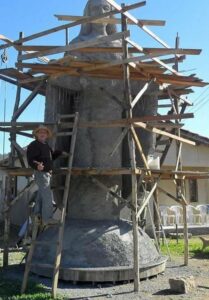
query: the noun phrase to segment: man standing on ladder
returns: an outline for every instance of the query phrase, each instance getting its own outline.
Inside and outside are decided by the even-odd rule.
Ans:
[[[27,152],[27,158],[29,166],[34,169],[34,175],[35,181],[38,187],[38,193],[35,202],[35,209],[34,211],[36,216],[40,216],[42,224],[42,226],[57,224],[57,220],[53,219],[53,194],[51,190],[50,185],[52,175],[53,161],[57,158],[62,155],[66,155],[66,153],[59,150],[53,151],[46,141],[52,137],[52,133],[49,128],[44,126],[40,126],[33,131],[33,135],[35,136],[35,140],[28,145]]]

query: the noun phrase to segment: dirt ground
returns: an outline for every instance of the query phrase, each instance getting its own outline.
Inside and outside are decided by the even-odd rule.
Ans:
[[[183,266],[183,257],[173,257],[172,260],[167,262],[166,272],[150,279],[141,281],[140,286],[140,293],[133,293],[133,282],[113,285],[112,283],[105,283],[92,285],[91,283],[74,284],[63,281],[59,282],[59,286],[58,293],[66,299],[76,300],[87,299],[97,300],[108,299],[131,300],[139,299],[146,300],[153,299],[160,300],[158,299],[178,300],[182,299],[197,300],[209,300],[209,253],[199,253],[194,257],[189,259],[189,266]],[[174,278],[180,276],[190,276],[193,275],[195,279],[197,287],[191,294],[173,294],[169,288],[169,278]],[[23,280],[24,264],[18,265],[16,259],[14,259],[13,264],[4,272],[0,267],[0,275],[7,278],[17,280],[15,279]],[[46,288],[50,290],[52,281],[46,278],[31,274],[30,278],[37,283],[42,283]],[[2,241],[0,238],[0,249],[2,245]],[[14,237],[17,235],[14,231]]]
[[[182,299],[197,300],[205,300],[209,299],[209,259],[191,258],[187,267],[182,265],[182,258],[176,258],[167,263],[167,267],[165,273],[153,278],[141,281],[140,290],[138,294],[133,292],[133,283],[112,285],[114,284],[95,284],[94,286],[91,284],[79,284],[73,285],[72,283],[60,282],[59,285],[58,293],[65,297],[65,299],[70,299],[79,300],[83,299],[87,300],[92,299],[92,300],[109,299],[131,300],[140,299],[145,300],[154,299],[158,300],[161,299],[178,300]],[[182,276],[189,276],[194,275],[197,287],[192,293],[183,295],[184,294],[179,295],[171,293],[169,286],[168,279],[173,277]],[[22,280],[24,265],[13,265],[4,273],[4,277]],[[50,289],[51,284],[50,280],[33,274],[30,278],[36,282],[44,284],[46,287]]]

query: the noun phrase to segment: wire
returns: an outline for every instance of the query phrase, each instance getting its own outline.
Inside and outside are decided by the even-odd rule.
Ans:
[[[7,99],[6,95],[7,91],[6,86],[6,81],[5,83],[5,90],[4,88],[5,93],[4,97],[4,101],[3,106],[4,104],[3,111],[3,121],[6,122],[6,118],[7,104]],[[3,161],[5,157],[5,151],[6,135],[4,131],[3,133],[3,147],[2,145],[3,151]]]
[[[205,93],[209,88],[209,87],[208,85],[206,89],[204,89],[204,91],[192,102],[195,103],[202,95],[206,94]]]
[[[3,120],[5,123],[6,119],[7,105],[7,84],[8,83],[4,82],[4,92],[3,109]],[[4,62],[6,65],[6,70],[7,68],[8,56],[6,50],[5,48],[3,52],[1,55],[1,68]],[[5,158],[5,154],[6,138],[6,133],[4,130],[3,134],[2,149],[2,155],[3,161]]]
[[[204,102],[205,99],[208,98],[209,94],[208,92],[203,98],[199,99],[199,102],[198,100],[195,104],[194,102],[195,105],[194,106],[189,108],[189,112],[191,112],[195,110],[200,106],[201,106],[202,102]]]
[[[207,97],[205,101],[193,112],[195,113],[201,109],[202,107],[203,109],[203,106],[209,102],[209,98]]]

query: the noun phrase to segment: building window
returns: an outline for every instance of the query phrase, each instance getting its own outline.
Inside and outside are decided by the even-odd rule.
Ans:
[[[198,187],[197,180],[193,179],[190,179],[189,182],[189,188],[190,202],[198,202]]]

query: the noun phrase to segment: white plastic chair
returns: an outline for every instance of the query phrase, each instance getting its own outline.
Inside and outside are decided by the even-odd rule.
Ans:
[[[167,211],[167,206],[165,205],[160,205],[159,209],[161,218],[162,225],[167,226],[167,212],[166,209]]]
[[[171,206],[170,209],[175,212],[175,223],[178,225],[183,224],[183,208],[181,206],[175,205],[173,206]]]
[[[202,204],[203,205],[198,205],[197,204],[196,209],[200,210],[202,220],[202,224],[206,224],[207,222],[207,206]]]
[[[193,224],[195,225],[199,224],[199,226],[202,222],[201,214],[200,210],[191,205],[188,205],[187,208],[187,220],[189,224]]]
[[[166,208],[167,220],[167,224],[170,225],[174,225],[175,223],[176,218],[176,214],[175,211],[174,211],[169,207]]]

